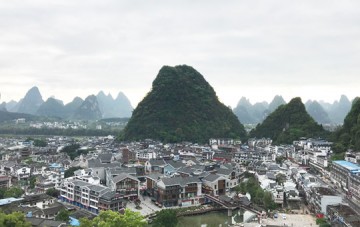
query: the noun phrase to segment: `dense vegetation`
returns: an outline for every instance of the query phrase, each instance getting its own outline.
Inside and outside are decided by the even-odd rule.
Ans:
[[[81,167],[71,167],[65,171],[64,174],[64,178],[68,178],[69,177],[74,176],[74,172],[77,170],[82,169]]]
[[[266,191],[261,188],[258,182],[253,174],[246,173],[246,177],[248,177],[248,180],[240,183],[235,189],[238,192],[236,193],[240,193],[244,194],[249,193],[251,197],[251,202],[263,207],[267,210],[273,210],[277,207],[276,206],[275,202],[273,201],[271,192]]]
[[[32,226],[30,222],[26,221],[25,216],[23,213],[19,212],[15,212],[8,214],[6,214],[2,212],[0,212],[0,227],[30,227]]]
[[[142,227],[146,225],[147,224],[145,219],[144,218],[139,212],[135,212],[128,209],[125,209],[125,210],[124,214],[110,210],[105,211],[101,211],[99,215],[92,220],[87,219],[85,218],[81,218],[80,221],[80,227],[90,227],[88,226],[97,227]]]
[[[62,152],[66,153],[70,158],[71,160],[75,160],[74,159],[82,154],[86,155],[89,151],[90,150],[83,150],[79,149],[80,147],[80,145],[78,144],[72,144],[70,145],[69,145],[63,148],[61,151]]]
[[[11,187],[7,189],[3,188],[0,188],[0,199],[8,198],[12,197],[17,198],[21,197],[24,193],[24,192],[21,188],[17,187]]]
[[[343,126],[337,130],[334,134],[334,138],[333,139],[335,142],[334,148],[333,146],[334,151],[338,153],[346,151],[346,149],[349,149],[360,150],[360,98],[356,98],[353,103],[352,107],[350,111],[345,118]]]
[[[250,132],[250,136],[260,138],[264,137],[272,139],[274,144],[291,144],[295,140],[297,140],[301,137],[310,137],[314,138],[321,137],[326,138],[329,133],[324,130],[322,126],[317,124],[306,111],[305,107],[300,98],[294,98],[287,105],[282,105],[266,118],[262,124],[258,124],[255,129]]]
[[[176,210],[172,209],[165,209],[161,210],[156,213],[156,217],[153,222],[152,224],[153,226],[162,227],[173,227],[177,226],[178,222],[177,214]]]
[[[47,195],[57,198],[60,196],[60,191],[54,188],[49,188],[46,192]]]
[[[31,120],[37,119],[37,117],[29,114],[20,113],[16,113],[4,111],[0,110],[0,122],[4,122],[14,120],[21,118],[25,118]]]
[[[42,139],[44,138],[37,139],[31,138],[33,137],[29,137],[25,140],[27,142],[31,142],[32,141],[34,146],[37,147],[46,147],[48,145],[46,141],[47,140]]]
[[[140,103],[134,111],[132,116],[120,137],[121,140],[137,140],[149,138],[154,139],[158,139],[165,142],[177,142],[181,141],[202,142],[207,142],[209,138],[216,137],[227,137],[244,139],[246,135],[243,125],[241,124],[231,110],[219,101],[214,90],[204,78],[201,74],[191,67],[183,65],[174,67],[164,66],[159,73],[152,85],[152,89]]]
[[[68,223],[70,221],[70,217],[68,217],[72,214],[71,213],[70,211],[66,209],[62,209],[62,211],[61,209],[57,215],[56,214],[55,221],[64,221]]]

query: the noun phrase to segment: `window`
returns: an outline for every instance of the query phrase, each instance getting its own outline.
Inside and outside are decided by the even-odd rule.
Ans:
[[[214,189],[217,189],[217,185],[216,186],[215,184]]]

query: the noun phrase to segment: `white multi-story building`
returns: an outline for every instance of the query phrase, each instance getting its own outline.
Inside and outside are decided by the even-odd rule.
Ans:
[[[156,159],[157,157],[157,152],[153,150],[139,150],[137,151],[136,152],[136,159],[139,160],[145,160]]]
[[[336,195],[333,191],[328,188],[324,187],[313,187],[307,197],[307,202],[308,200],[310,210],[314,211],[316,213],[321,213],[326,215],[327,214],[327,210],[326,209],[328,205],[340,204],[342,201],[342,197],[338,195]]]
[[[99,213],[98,203],[101,196],[106,193],[112,191],[107,187],[99,185],[94,185],[83,181],[77,180],[68,180],[66,179],[60,189],[60,197],[62,201],[70,203],[77,206],[81,208],[87,209],[94,213]]]

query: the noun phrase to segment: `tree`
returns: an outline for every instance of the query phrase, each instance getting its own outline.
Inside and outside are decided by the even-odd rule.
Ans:
[[[30,222],[27,222],[23,213],[19,212],[14,212],[9,214],[5,214],[1,212],[0,213],[0,227],[30,227],[32,226]]]
[[[286,175],[285,175],[281,173],[280,173],[276,175],[276,181],[279,185],[283,185],[283,184],[286,180]]]
[[[33,145],[36,147],[46,147],[48,145],[46,141],[41,139],[35,139]]]
[[[254,199],[253,199],[255,203],[260,204],[264,203],[263,202],[264,196],[264,190],[262,188],[258,187],[256,191]]]
[[[80,221],[80,227],[90,227],[88,226],[97,227],[144,227],[147,223],[143,216],[138,212],[135,212],[128,209],[125,209],[124,215],[117,212],[110,210],[105,211],[101,211],[99,215],[92,220],[81,218]]]
[[[332,225],[328,224],[325,218],[317,218],[316,220],[316,224],[320,226],[321,227],[327,227]]]
[[[274,210],[276,207],[276,205],[274,201],[273,200],[271,192],[265,191],[267,192],[264,192],[263,202],[266,210]]]
[[[77,170],[82,169],[81,167],[70,167],[70,168],[66,170],[64,174],[64,178],[68,178],[69,177],[74,176],[74,172]]]
[[[51,196],[56,198],[59,197],[60,193],[60,191],[55,189],[56,188],[49,188],[46,192],[47,195]]]
[[[177,225],[178,221],[177,214],[176,216],[176,211],[171,209],[164,209],[158,212],[157,213],[156,217],[153,222],[153,226],[164,227],[174,227]]]
[[[5,191],[4,195],[4,199],[5,198],[13,197],[18,198],[22,196],[24,192],[21,188],[16,187],[13,187],[9,188],[9,189]]]
[[[243,183],[242,181],[242,183],[238,185],[234,188],[234,189],[236,193],[236,194],[243,193],[242,191],[241,184],[244,184]]]
[[[34,189],[35,188],[35,184],[37,180],[35,176],[31,176],[29,179],[29,187],[30,189]]]
[[[62,209],[62,211],[61,209],[57,215],[56,214],[55,220],[58,221],[64,221],[68,223],[70,220],[69,215],[70,217],[70,211],[66,210],[67,209]]]
[[[0,188],[0,199],[3,199],[5,194],[6,190],[5,188]]]

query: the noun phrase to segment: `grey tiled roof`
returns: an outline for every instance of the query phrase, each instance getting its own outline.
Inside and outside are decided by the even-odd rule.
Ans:
[[[177,185],[184,186],[190,183],[201,183],[200,179],[197,177],[174,177],[172,178],[162,178],[161,180],[164,184],[166,186]]]
[[[105,154],[100,154],[98,155],[98,159],[102,162],[110,162],[112,158],[112,153],[103,153]]]
[[[89,186],[92,184],[83,181],[77,180],[72,181],[70,182],[72,183],[76,186],[81,186],[79,187],[85,186]]]
[[[127,178],[130,178],[131,179],[139,182],[139,180],[135,177],[125,173],[122,173],[112,179],[113,182],[116,183],[117,183]]]
[[[227,169],[217,168],[216,170],[218,174],[223,175],[229,175],[234,171],[231,169]]]
[[[156,181],[157,180],[160,178],[164,177],[164,175],[160,173],[151,173],[145,176],[146,177]]]
[[[109,191],[100,196],[100,198],[107,200],[110,200],[114,198],[115,196],[116,198],[117,193],[114,191]]]
[[[111,168],[120,167],[121,165],[122,164],[118,162],[108,163],[100,163],[102,162],[98,159],[91,159],[89,160],[88,161],[88,168],[98,168],[102,167],[107,168]]]
[[[165,162],[170,165],[176,169],[180,168],[185,166],[185,164],[179,161],[176,161],[170,160]]]
[[[152,167],[153,166],[162,166],[166,164],[164,160],[160,159],[161,160],[157,159],[153,159],[149,160],[149,161]]]
[[[30,222],[32,226],[47,227],[53,227],[64,226],[68,226],[66,222],[62,221],[58,221],[45,219],[39,218],[32,218],[34,217],[28,218],[27,216],[26,221]]]
[[[98,185],[89,185],[91,186],[86,186],[91,190],[96,192],[100,192],[99,193],[104,191],[105,190],[109,190],[109,188],[104,186]]]
[[[219,179],[221,176],[220,176],[216,174],[209,174],[209,175],[203,178],[203,180],[211,182],[213,182]]]

